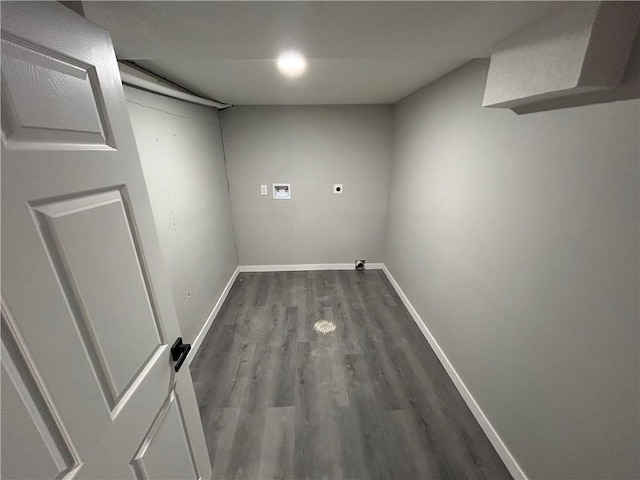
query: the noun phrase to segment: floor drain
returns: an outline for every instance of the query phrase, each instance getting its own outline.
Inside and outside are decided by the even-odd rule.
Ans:
[[[321,320],[316,322],[313,326],[313,330],[319,333],[323,334],[327,334],[334,331],[336,328],[336,326],[334,322],[325,320]]]

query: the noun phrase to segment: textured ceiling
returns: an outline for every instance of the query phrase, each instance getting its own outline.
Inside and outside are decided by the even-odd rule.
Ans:
[[[92,2],[83,2],[86,17],[111,33],[119,60],[130,60],[195,92],[221,101],[236,104],[324,104],[393,103],[473,58],[489,56],[496,44],[528,25],[567,6],[564,2],[332,2],[154,2]],[[303,77],[293,80],[280,76],[274,63],[278,53],[287,49],[299,50],[308,57],[308,69]]]

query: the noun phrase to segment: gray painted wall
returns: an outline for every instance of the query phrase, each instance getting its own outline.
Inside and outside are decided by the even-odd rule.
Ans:
[[[639,133],[640,101],[632,100],[518,116],[511,112],[480,108],[489,62],[478,59],[408,97],[397,105],[385,262],[512,453],[530,478],[639,478],[639,266]]]
[[[215,110],[153,94],[125,86],[125,93],[161,245],[167,266],[177,312],[185,342],[192,342],[200,331],[238,264],[231,215],[225,165],[218,114]]]
[[[234,107],[221,113],[231,195],[231,201],[240,265],[270,265],[337,263],[353,262],[357,258],[363,258],[370,262],[380,262],[382,258],[388,189],[389,166],[392,142],[392,106],[314,106],[310,107]],[[292,200],[272,200],[271,185],[276,182],[292,183]],[[333,183],[343,183],[345,192],[339,196],[332,193]],[[260,196],[260,184],[269,185],[269,195]]]

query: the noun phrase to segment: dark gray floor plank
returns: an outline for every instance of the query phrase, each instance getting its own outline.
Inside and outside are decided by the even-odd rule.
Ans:
[[[208,417],[203,417],[203,426],[207,434],[207,440],[209,455],[211,460],[213,475],[213,479],[225,478],[229,459],[239,416],[240,408],[218,408],[210,410]]]
[[[279,343],[273,346],[275,349],[274,354],[276,357],[275,372],[273,377],[268,380],[274,382],[275,388],[271,404],[272,407],[278,407],[293,406],[295,399],[295,390],[296,386],[295,382],[296,374],[295,370],[296,364],[296,332],[298,320],[298,306],[293,306],[286,309],[284,325],[282,337]]]
[[[335,479],[344,478],[340,459],[341,455],[335,405],[332,393],[329,389],[328,381],[331,375],[330,367],[318,353],[319,349],[312,347],[308,342],[302,342],[298,344],[297,357],[297,386],[295,409],[295,433],[294,478],[303,479]]]
[[[228,455],[226,471],[222,478],[229,479],[258,479],[260,472],[260,463],[264,429],[266,421],[266,412],[258,411],[251,411],[247,409],[241,409],[232,443]]]
[[[266,412],[266,420],[263,437],[259,474],[259,478],[264,479],[293,479],[294,438],[294,432],[295,408],[292,406],[284,407],[268,408]]]
[[[364,272],[338,271],[240,273],[190,367],[207,441],[215,478],[242,479],[412,479],[511,478],[507,470],[383,272],[374,270]],[[326,336],[313,331],[313,324],[322,318],[336,322],[336,330]]]

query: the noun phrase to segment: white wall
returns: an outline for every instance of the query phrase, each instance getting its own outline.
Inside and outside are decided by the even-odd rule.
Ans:
[[[478,59],[408,97],[395,107],[395,152],[392,165],[386,251],[384,261],[517,461],[530,478],[640,478],[639,453],[639,251],[640,101],[632,100],[518,116],[511,112],[480,108],[489,62]]]
[[[214,109],[191,104],[132,88],[126,86],[125,93],[161,245],[167,266],[179,320],[185,342],[193,342],[200,331],[238,264],[231,215],[226,172],[218,114]]]
[[[314,106],[310,107],[232,107],[221,115],[240,265],[269,265],[347,263],[359,258],[371,262],[380,262],[382,257],[388,190],[389,166],[391,151],[392,106]],[[292,183],[292,197],[290,201],[272,199],[271,185],[276,182]],[[343,183],[344,194],[334,196],[332,189],[334,183]],[[269,195],[260,196],[260,184],[269,185]]]

